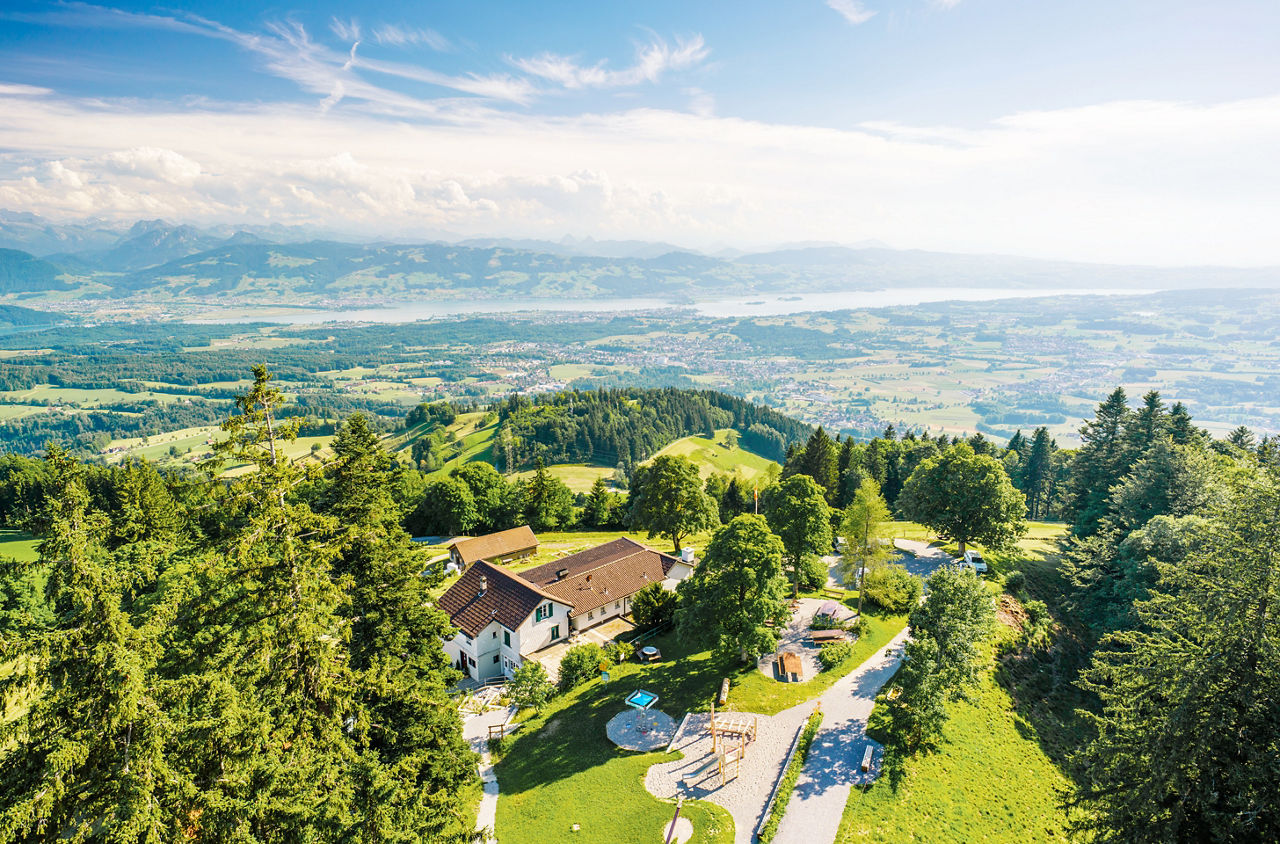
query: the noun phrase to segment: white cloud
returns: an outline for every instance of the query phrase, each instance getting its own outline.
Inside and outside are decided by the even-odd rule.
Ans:
[[[1280,172],[1273,151],[1280,146],[1280,97],[1201,106],[1175,102],[1113,102],[1082,108],[1013,114],[980,128],[871,124],[851,130],[763,123],[702,113],[638,109],[620,113],[553,118],[485,111],[450,112],[451,121],[426,124],[348,111],[340,120],[300,106],[177,107],[0,93],[0,206],[60,218],[91,215],[129,220],[143,215],[190,221],[313,223],[380,236],[414,237],[444,230],[473,235],[639,237],[697,245],[728,243],[748,247],[791,240],[882,240],[896,245],[962,251],[987,251],[1104,261],[1171,263],[1280,263]]]
[[[372,30],[372,38],[379,44],[400,47],[424,45],[436,51],[448,51],[452,46],[447,38],[432,29],[390,24],[380,24]]]
[[[42,96],[53,93],[51,89],[23,84],[11,83],[0,83],[0,95],[21,96]]]
[[[827,0],[827,5],[842,16],[849,23],[856,26],[866,22],[876,15],[876,11],[867,9],[860,0]]]
[[[359,24],[354,18],[348,19],[342,19],[335,17],[331,19],[330,28],[333,33],[341,40],[351,42],[361,40],[361,29]]]
[[[202,173],[202,167],[196,162],[172,150],[146,146],[110,152],[102,156],[101,161],[109,171],[122,175],[130,175],[160,181],[179,186],[191,186]]]
[[[617,70],[609,69],[604,61],[588,66],[579,65],[577,58],[550,53],[544,53],[528,58],[510,58],[511,62],[518,68],[528,74],[549,80],[569,89],[624,87],[657,82],[666,72],[685,69],[700,64],[710,52],[700,34],[686,40],[678,38],[672,47],[659,37],[637,47],[635,63],[630,67]]]

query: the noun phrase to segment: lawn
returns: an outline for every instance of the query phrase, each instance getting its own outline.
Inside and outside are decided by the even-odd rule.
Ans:
[[[855,642],[851,658],[835,668],[821,672],[812,679],[798,683],[785,683],[767,677],[753,666],[740,670],[731,680],[732,686],[729,698],[729,709],[771,715],[818,696],[860,665],[906,626],[906,616],[876,615],[866,612],[866,617],[870,626],[870,632]],[[856,606],[856,591],[850,591],[845,599],[847,605]]]
[[[0,529],[0,557],[10,557],[20,562],[33,562],[39,557],[36,550],[39,540],[25,532],[16,530]]]
[[[909,761],[905,777],[895,792],[885,777],[865,792],[852,791],[835,841],[839,842],[970,841],[1011,842],[1040,841],[1066,841],[1066,817],[1059,800],[1070,784],[1038,744],[1033,727],[1017,715],[1009,697],[987,670],[969,700],[951,704],[938,751]],[[871,720],[873,735],[878,721],[874,713]]]
[[[584,493],[589,492],[597,479],[602,478],[608,483],[615,472],[615,468],[582,464],[557,464],[545,467],[548,473],[564,482],[573,493]],[[510,475],[508,480],[529,479],[535,474],[535,470],[528,470]]]
[[[739,447],[728,449],[725,444],[725,438],[731,429],[718,429],[714,440],[699,436],[684,437],[664,447],[654,456],[673,455],[685,456],[695,464],[704,478],[715,472],[737,476],[744,480],[764,479],[772,472],[780,472],[781,467],[774,461]]]
[[[542,714],[528,719],[512,739],[496,769],[500,790],[495,832],[503,844],[541,844],[564,841],[598,844],[660,842],[675,807],[652,796],[643,787],[643,776],[651,765],[679,757],[675,754],[622,752],[605,737],[605,724],[625,708],[621,700],[632,690],[642,687],[659,695],[657,708],[678,719],[689,709],[706,710],[725,670],[708,652],[694,653],[670,634],[654,640],[668,660],[644,666],[631,662],[611,668],[612,681],[606,685],[597,678],[556,699]],[[694,841],[727,844],[733,840],[733,821],[725,810],[706,802],[686,801],[682,814],[694,824]],[[577,833],[570,832],[574,823],[581,827]]]

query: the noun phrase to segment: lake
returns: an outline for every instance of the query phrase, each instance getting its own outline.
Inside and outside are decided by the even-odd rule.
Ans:
[[[930,287],[809,293],[788,295],[762,294],[712,299],[690,303],[676,303],[653,298],[589,299],[572,300],[528,299],[445,301],[403,303],[381,308],[273,311],[259,315],[244,314],[231,318],[205,318],[187,320],[193,323],[237,323],[260,322],[286,324],[318,324],[334,322],[374,323],[403,323],[450,316],[531,312],[570,312],[593,313],[650,311],[668,309],[691,311],[709,317],[762,317],[800,313],[915,305],[946,301],[987,301],[1072,295],[1142,295],[1157,291],[1144,289],[1055,289],[1045,290],[998,288]]]

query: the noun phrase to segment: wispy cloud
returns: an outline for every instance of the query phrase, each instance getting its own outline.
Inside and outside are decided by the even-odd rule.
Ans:
[[[361,29],[359,24],[354,18],[346,19],[342,19],[335,17],[331,19],[330,26],[331,31],[340,39],[344,41],[359,41],[361,38]]]
[[[51,89],[23,84],[11,83],[0,83],[0,95],[25,96],[41,96],[53,93]]]
[[[860,25],[868,21],[878,13],[873,10],[867,9],[860,0],[827,0],[827,5],[842,16],[851,25]],[[954,3],[960,0],[953,0]]]
[[[427,28],[419,28],[401,25],[389,24],[381,24],[372,29],[372,37],[379,44],[399,47],[424,45],[436,51],[449,51],[452,46],[449,40],[434,30]]]
[[[603,61],[587,66],[580,64],[576,58],[552,53],[542,53],[529,58],[510,58],[513,65],[528,74],[551,81],[568,89],[611,88],[658,82],[666,72],[685,69],[699,64],[705,60],[709,52],[702,35],[696,35],[688,39],[677,39],[673,47],[659,37],[637,47],[635,63],[629,67],[615,70],[607,67],[607,63]]]

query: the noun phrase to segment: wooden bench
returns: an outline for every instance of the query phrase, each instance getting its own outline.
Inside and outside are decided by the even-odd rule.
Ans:
[[[846,639],[846,631],[838,629],[832,629],[828,630],[811,630],[808,635],[814,642],[820,644],[824,642],[840,641]]]
[[[870,771],[874,753],[873,747],[869,744],[865,749],[861,764],[861,771],[865,773]]]

